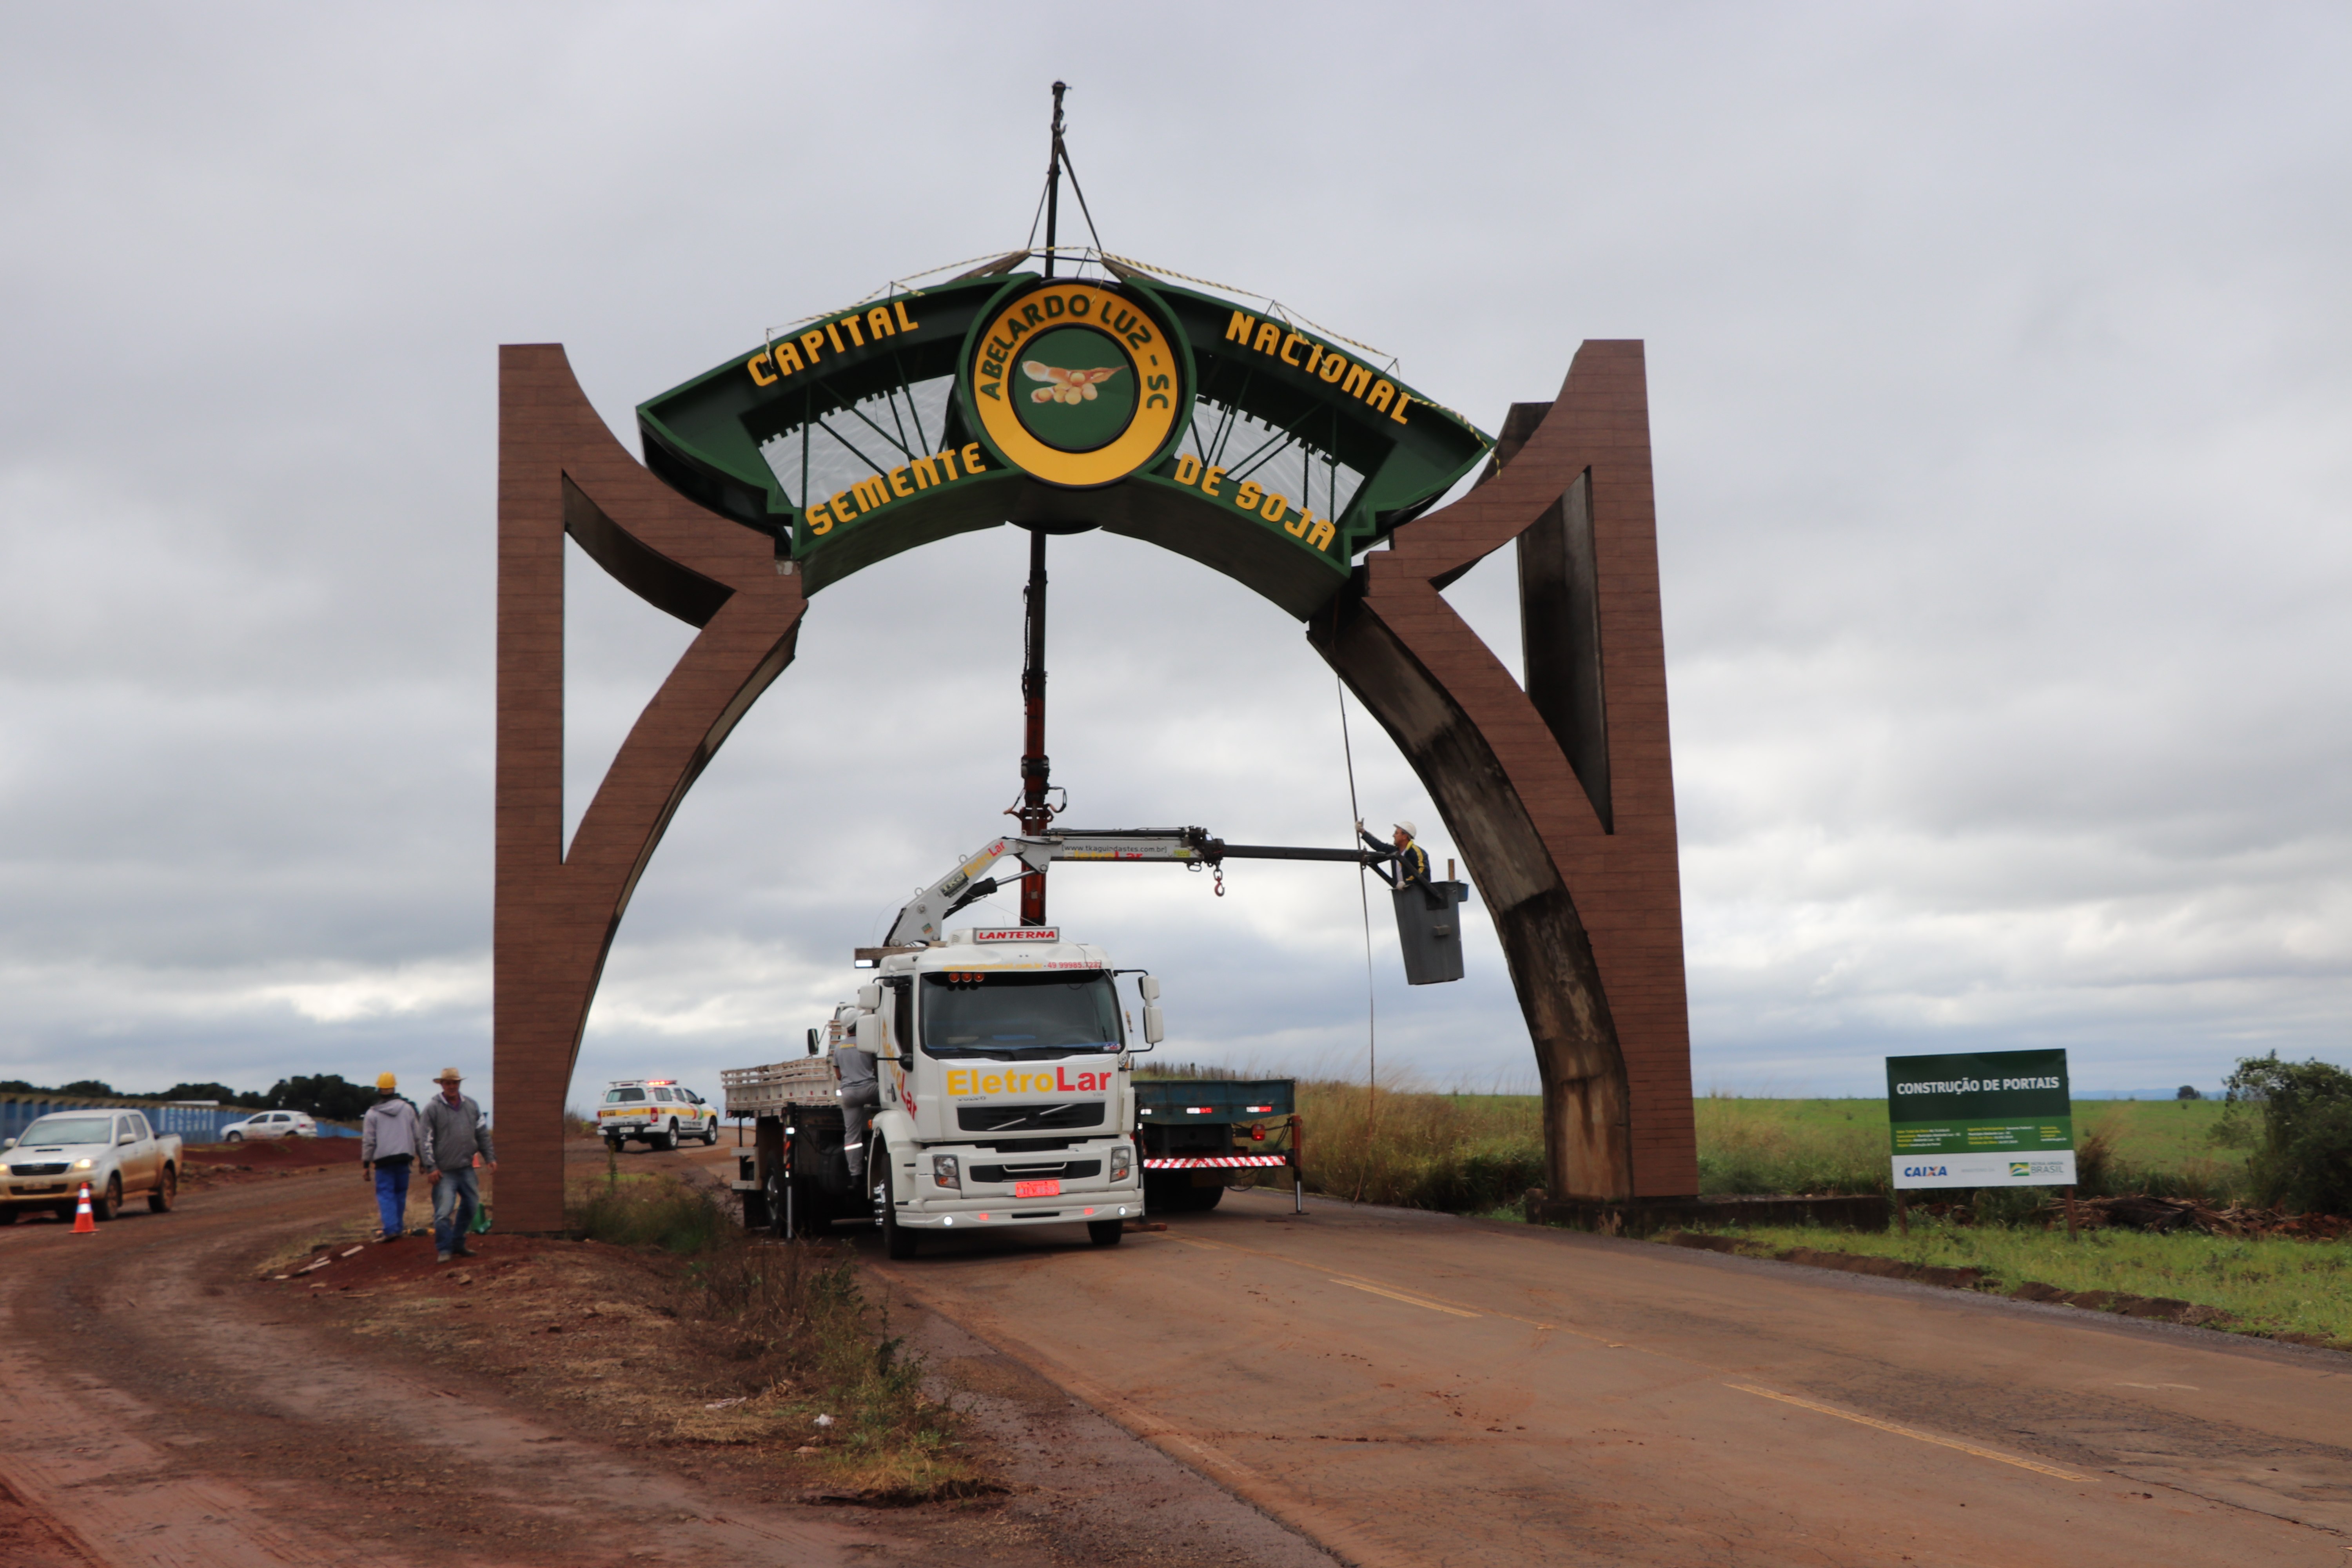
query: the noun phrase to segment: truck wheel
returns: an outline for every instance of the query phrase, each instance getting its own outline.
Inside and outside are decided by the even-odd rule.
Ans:
[[[163,1169],[156,1185],[148,1195],[147,1201],[150,1211],[158,1214],[169,1213],[174,1205],[178,1177],[174,1167],[166,1164]]]
[[[1124,1232],[1124,1221],[1119,1219],[1088,1222],[1087,1227],[1089,1243],[1096,1247],[1112,1247],[1120,1244]]]
[[[121,1207],[122,1193],[121,1179],[118,1174],[110,1177],[104,1192],[93,1200],[93,1213],[95,1219],[100,1222],[110,1221],[118,1216]]]
[[[13,1205],[0,1205],[0,1226],[12,1226],[16,1224],[21,1211]]]
[[[718,1137],[718,1125],[715,1120],[706,1122],[702,1137],[702,1142],[706,1148],[715,1146]]]
[[[226,1135],[225,1142],[233,1143],[237,1143],[244,1141],[244,1134],[240,1131],[232,1131]]]
[[[666,1133],[657,1135],[656,1146],[664,1150],[675,1150],[679,1146],[678,1125],[674,1117],[669,1121]]]
[[[896,1219],[891,1163],[887,1146],[877,1140],[872,1146],[868,1156],[873,1174],[873,1193],[877,1224],[882,1234],[887,1257],[895,1260],[911,1259],[917,1255],[918,1237],[914,1232],[899,1226]]]

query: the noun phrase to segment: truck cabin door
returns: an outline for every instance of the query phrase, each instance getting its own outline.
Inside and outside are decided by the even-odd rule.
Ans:
[[[888,982],[892,994],[888,1012],[891,1051],[898,1058],[901,1069],[911,1076],[917,1062],[914,985],[911,977],[900,977]],[[886,1071],[879,1073],[886,1083],[896,1083],[896,1078]],[[917,1089],[919,1106],[922,1095]]]
[[[158,1152],[143,1115],[132,1111],[117,1119],[117,1151],[124,1191],[128,1194],[142,1191],[152,1185],[157,1176]],[[127,1136],[134,1141],[126,1144],[121,1141]]]

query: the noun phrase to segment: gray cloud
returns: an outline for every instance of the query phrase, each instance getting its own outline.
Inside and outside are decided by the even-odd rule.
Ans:
[[[2352,390],[2347,20],[2335,9],[2078,6],[1929,11],[1558,8],[1201,7],[1172,26],[1011,11],[578,7],[25,11],[0,19],[0,277],[15,307],[0,325],[0,1075],[125,1083],[487,1063],[495,344],[562,340],[600,409],[634,448],[630,407],[789,321],[922,268],[1019,242],[1035,196],[1045,82],[1069,79],[1075,153],[1109,247],[1259,291],[1400,354],[1413,381],[1491,427],[1509,401],[1549,397],[1582,338],[1648,340],[1699,1082],[1866,1089],[1884,1050],[2064,1043],[2086,1082],[2210,1082],[2245,1048],[2346,1056],[2352,958],[2347,733]],[[819,595],[800,658],[698,784],[639,891],[591,1025],[582,1078],[657,1063],[697,1073],[772,1048],[838,994],[844,959],[913,887],[994,829],[1015,785],[1020,542],[1003,530],[886,563]],[[1087,535],[1055,546],[1054,758],[1087,823],[1201,822],[1230,836],[1338,842],[1349,821],[1333,682],[1286,618],[1227,581],[1124,541]],[[1329,869],[1244,867],[1224,899],[1176,870],[1057,872],[1055,912],[1165,973],[1181,1054],[1306,1069],[1360,1063],[1365,974],[1357,889]],[[1490,933],[1460,986],[1403,988],[1373,907],[1383,1058],[1442,1081],[1524,1076],[1527,1047]],[[569,770],[574,812],[685,632],[576,569]],[[1360,711],[1353,732],[1366,816],[1436,815]],[[1508,661],[1517,658],[1507,566],[1485,566],[1451,595]]]

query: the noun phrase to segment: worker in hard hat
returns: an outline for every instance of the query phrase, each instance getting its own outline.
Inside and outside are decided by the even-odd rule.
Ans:
[[[377,1080],[378,1098],[362,1119],[361,1157],[362,1171],[375,1192],[381,1226],[377,1240],[390,1242],[405,1234],[405,1206],[413,1172],[418,1166],[431,1167],[434,1160],[432,1139],[415,1105],[397,1092],[396,1075],[385,1071]]]
[[[1372,869],[1393,888],[1418,887],[1431,909],[1445,909],[1447,900],[1432,884],[1429,856],[1418,844],[1416,826],[1409,820],[1393,823],[1392,841],[1386,843],[1370,834],[1360,819],[1356,824],[1360,838],[1377,853],[1369,862]]]

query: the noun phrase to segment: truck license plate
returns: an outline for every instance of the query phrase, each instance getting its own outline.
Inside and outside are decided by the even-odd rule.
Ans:
[[[1060,1195],[1061,1189],[1059,1180],[1018,1181],[1015,1184],[1014,1194],[1016,1198],[1031,1198]]]

